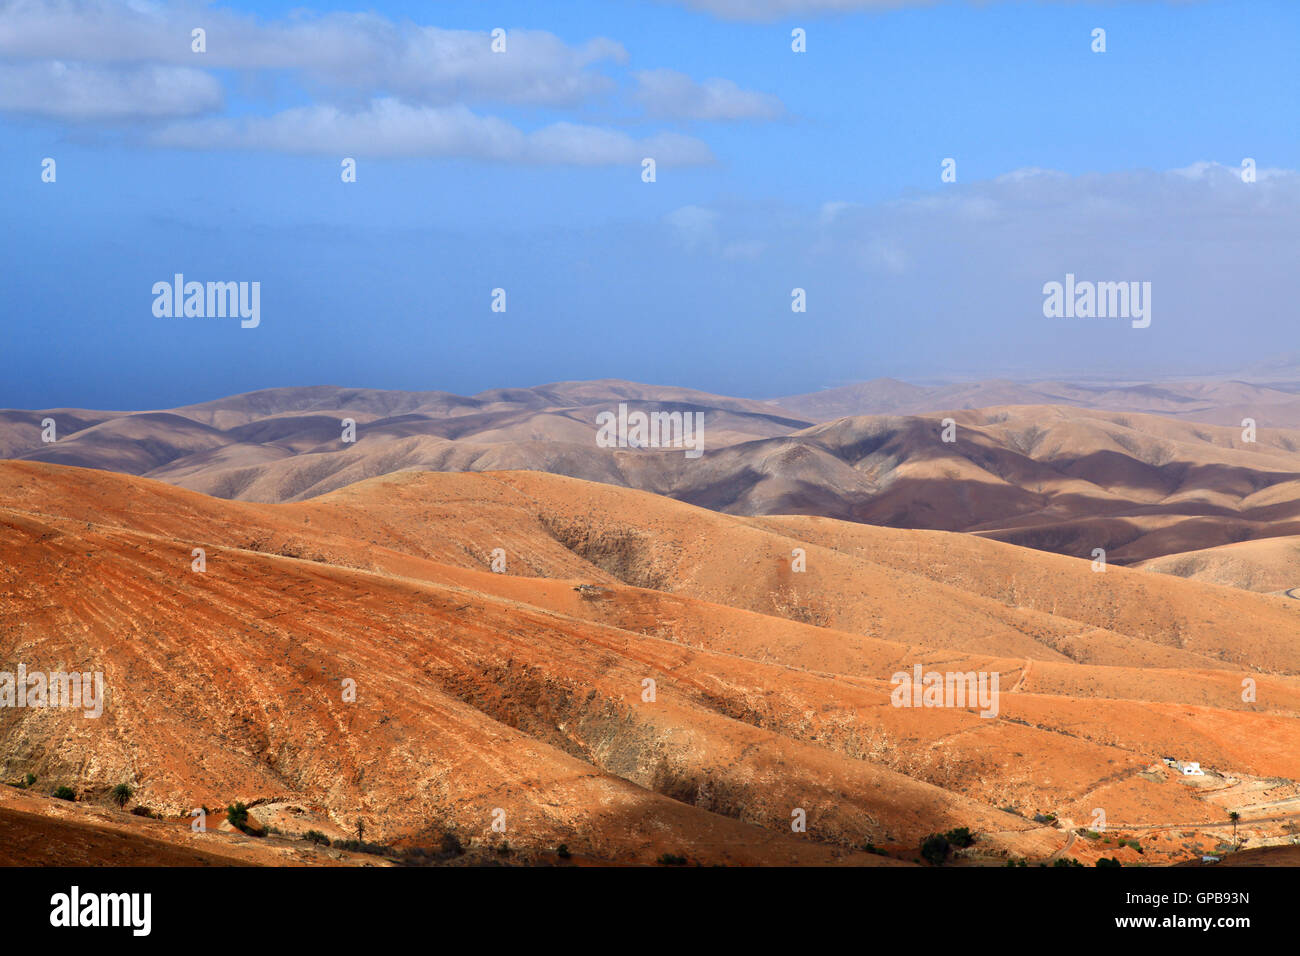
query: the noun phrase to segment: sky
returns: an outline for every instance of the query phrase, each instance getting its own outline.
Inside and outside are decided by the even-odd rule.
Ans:
[[[266,387],[320,385],[473,392],[557,381],[617,378],[759,398],[793,394],[884,376],[920,381],[984,378],[1156,378],[1229,371],[1297,350],[1296,264],[1300,259],[1300,5],[1293,2],[925,2],[862,0],[566,0],[562,2],[178,3],[149,0],[0,0],[0,407],[165,408]],[[238,317],[159,315],[155,288],[180,273],[187,281],[260,283],[259,324],[245,328]],[[1148,288],[1151,320],[1045,315],[1045,287],[1067,278]],[[343,160],[355,160],[355,182],[343,182]]]

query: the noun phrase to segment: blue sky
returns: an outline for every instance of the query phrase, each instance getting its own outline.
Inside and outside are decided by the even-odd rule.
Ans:
[[[268,386],[321,384],[458,391],[609,376],[768,397],[886,375],[911,379],[1112,375],[1138,378],[1227,370],[1296,349],[1294,271],[1300,247],[1300,146],[1294,102],[1300,71],[1300,5],[1288,2],[879,4],[865,0],[705,0],[502,2],[181,4],[108,0],[0,0],[0,254],[4,331],[2,407],[165,407]],[[1152,282],[1152,322],[1044,318],[1042,286],[1070,272],[1086,280]],[[180,271],[188,280],[261,282],[261,323],[154,316],[152,286]],[[358,160],[357,183],[339,181],[342,157]],[[206,53],[190,50],[190,27],[208,30]],[[656,182],[641,182],[641,157],[658,159]],[[807,313],[790,311],[792,288],[807,289]],[[506,29],[506,53],[490,53],[490,30]],[[792,28],[807,31],[807,53],[790,51]],[[940,162],[956,159],[957,182],[940,182]],[[492,289],[506,289],[507,312],[490,311]],[[1256,160],[1257,181],[1242,183],[1242,158]],[[56,159],[56,182],[40,181],[44,157]],[[1095,27],[1106,29],[1106,53],[1090,50]]]

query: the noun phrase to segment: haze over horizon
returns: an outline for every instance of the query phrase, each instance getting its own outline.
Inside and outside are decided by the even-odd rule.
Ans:
[[[1234,382],[1280,387],[1285,391],[1300,391],[1300,352],[1290,352],[1241,368],[1146,376],[1128,376],[1115,373],[1076,371],[1057,374],[1017,374],[1008,370],[995,370],[989,374],[912,376],[884,374],[872,378],[822,384],[799,393],[778,393],[770,390],[748,389],[729,394],[696,387],[688,382],[641,382],[609,376],[586,380],[554,380],[534,382],[496,383],[474,391],[456,392],[433,383],[407,389],[353,382],[282,381],[238,392],[215,391],[210,393],[179,389],[184,398],[174,404],[135,407],[54,402],[41,406],[6,405],[0,398],[0,410],[29,410],[61,408],[80,408],[131,413],[181,408],[258,393],[291,393],[303,390],[319,389],[402,394],[426,392],[439,392],[467,398],[509,390],[541,390],[552,386],[589,385],[605,382],[643,387],[653,392],[687,391],[762,402],[777,402],[783,399],[811,399],[818,394],[879,386],[887,389],[894,384],[944,395],[952,388],[968,387],[974,396],[1003,383],[1028,390],[1037,385],[1059,383],[1083,389],[1105,387],[1123,390],[1150,385],[1169,385],[1229,383]],[[879,409],[868,408],[843,414],[875,414]],[[1042,395],[1025,398],[1030,405],[1042,402]],[[942,402],[928,406],[935,411],[945,407]]]

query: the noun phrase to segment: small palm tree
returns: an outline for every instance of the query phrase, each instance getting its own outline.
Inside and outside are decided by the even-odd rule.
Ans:
[[[119,807],[124,807],[133,795],[133,791],[131,787],[123,782],[114,787],[111,793],[112,798]]]
[[[1237,825],[1240,815],[1237,811],[1229,811],[1229,818],[1233,825],[1233,842],[1234,850],[1237,846]]]

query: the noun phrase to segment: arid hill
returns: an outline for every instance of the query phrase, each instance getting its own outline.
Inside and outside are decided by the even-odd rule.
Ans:
[[[1300,536],[1284,536],[1254,540],[1174,554],[1141,562],[1137,566],[1147,570],[1261,592],[1283,594],[1300,599],[1300,542]]]
[[[7,782],[35,774],[41,787],[70,786],[82,802],[108,807],[111,788],[127,782],[137,802],[184,830],[190,808],[245,802],[257,820],[292,837],[310,829],[345,837],[361,819],[367,839],[414,851],[447,843],[535,862],[565,844],[574,858],[593,862],[810,863],[909,865],[925,835],[966,826],[977,835],[966,862],[1112,856],[1155,863],[1178,861],[1226,840],[1229,808],[1253,846],[1287,840],[1300,782],[1300,601],[1037,552],[971,534],[893,529],[815,517],[735,517],[631,489],[534,472],[392,473],[295,504],[225,501],[137,477],[38,463],[0,463],[0,669],[103,671],[107,692],[102,718],[69,709],[0,708],[0,771]],[[895,707],[891,677],[919,665],[926,671],[998,675],[997,713],[981,716],[981,706]],[[216,834],[181,841],[187,850],[228,853]],[[1161,759],[1198,760],[1209,775],[1185,778]],[[108,808],[116,827],[136,819]]]

